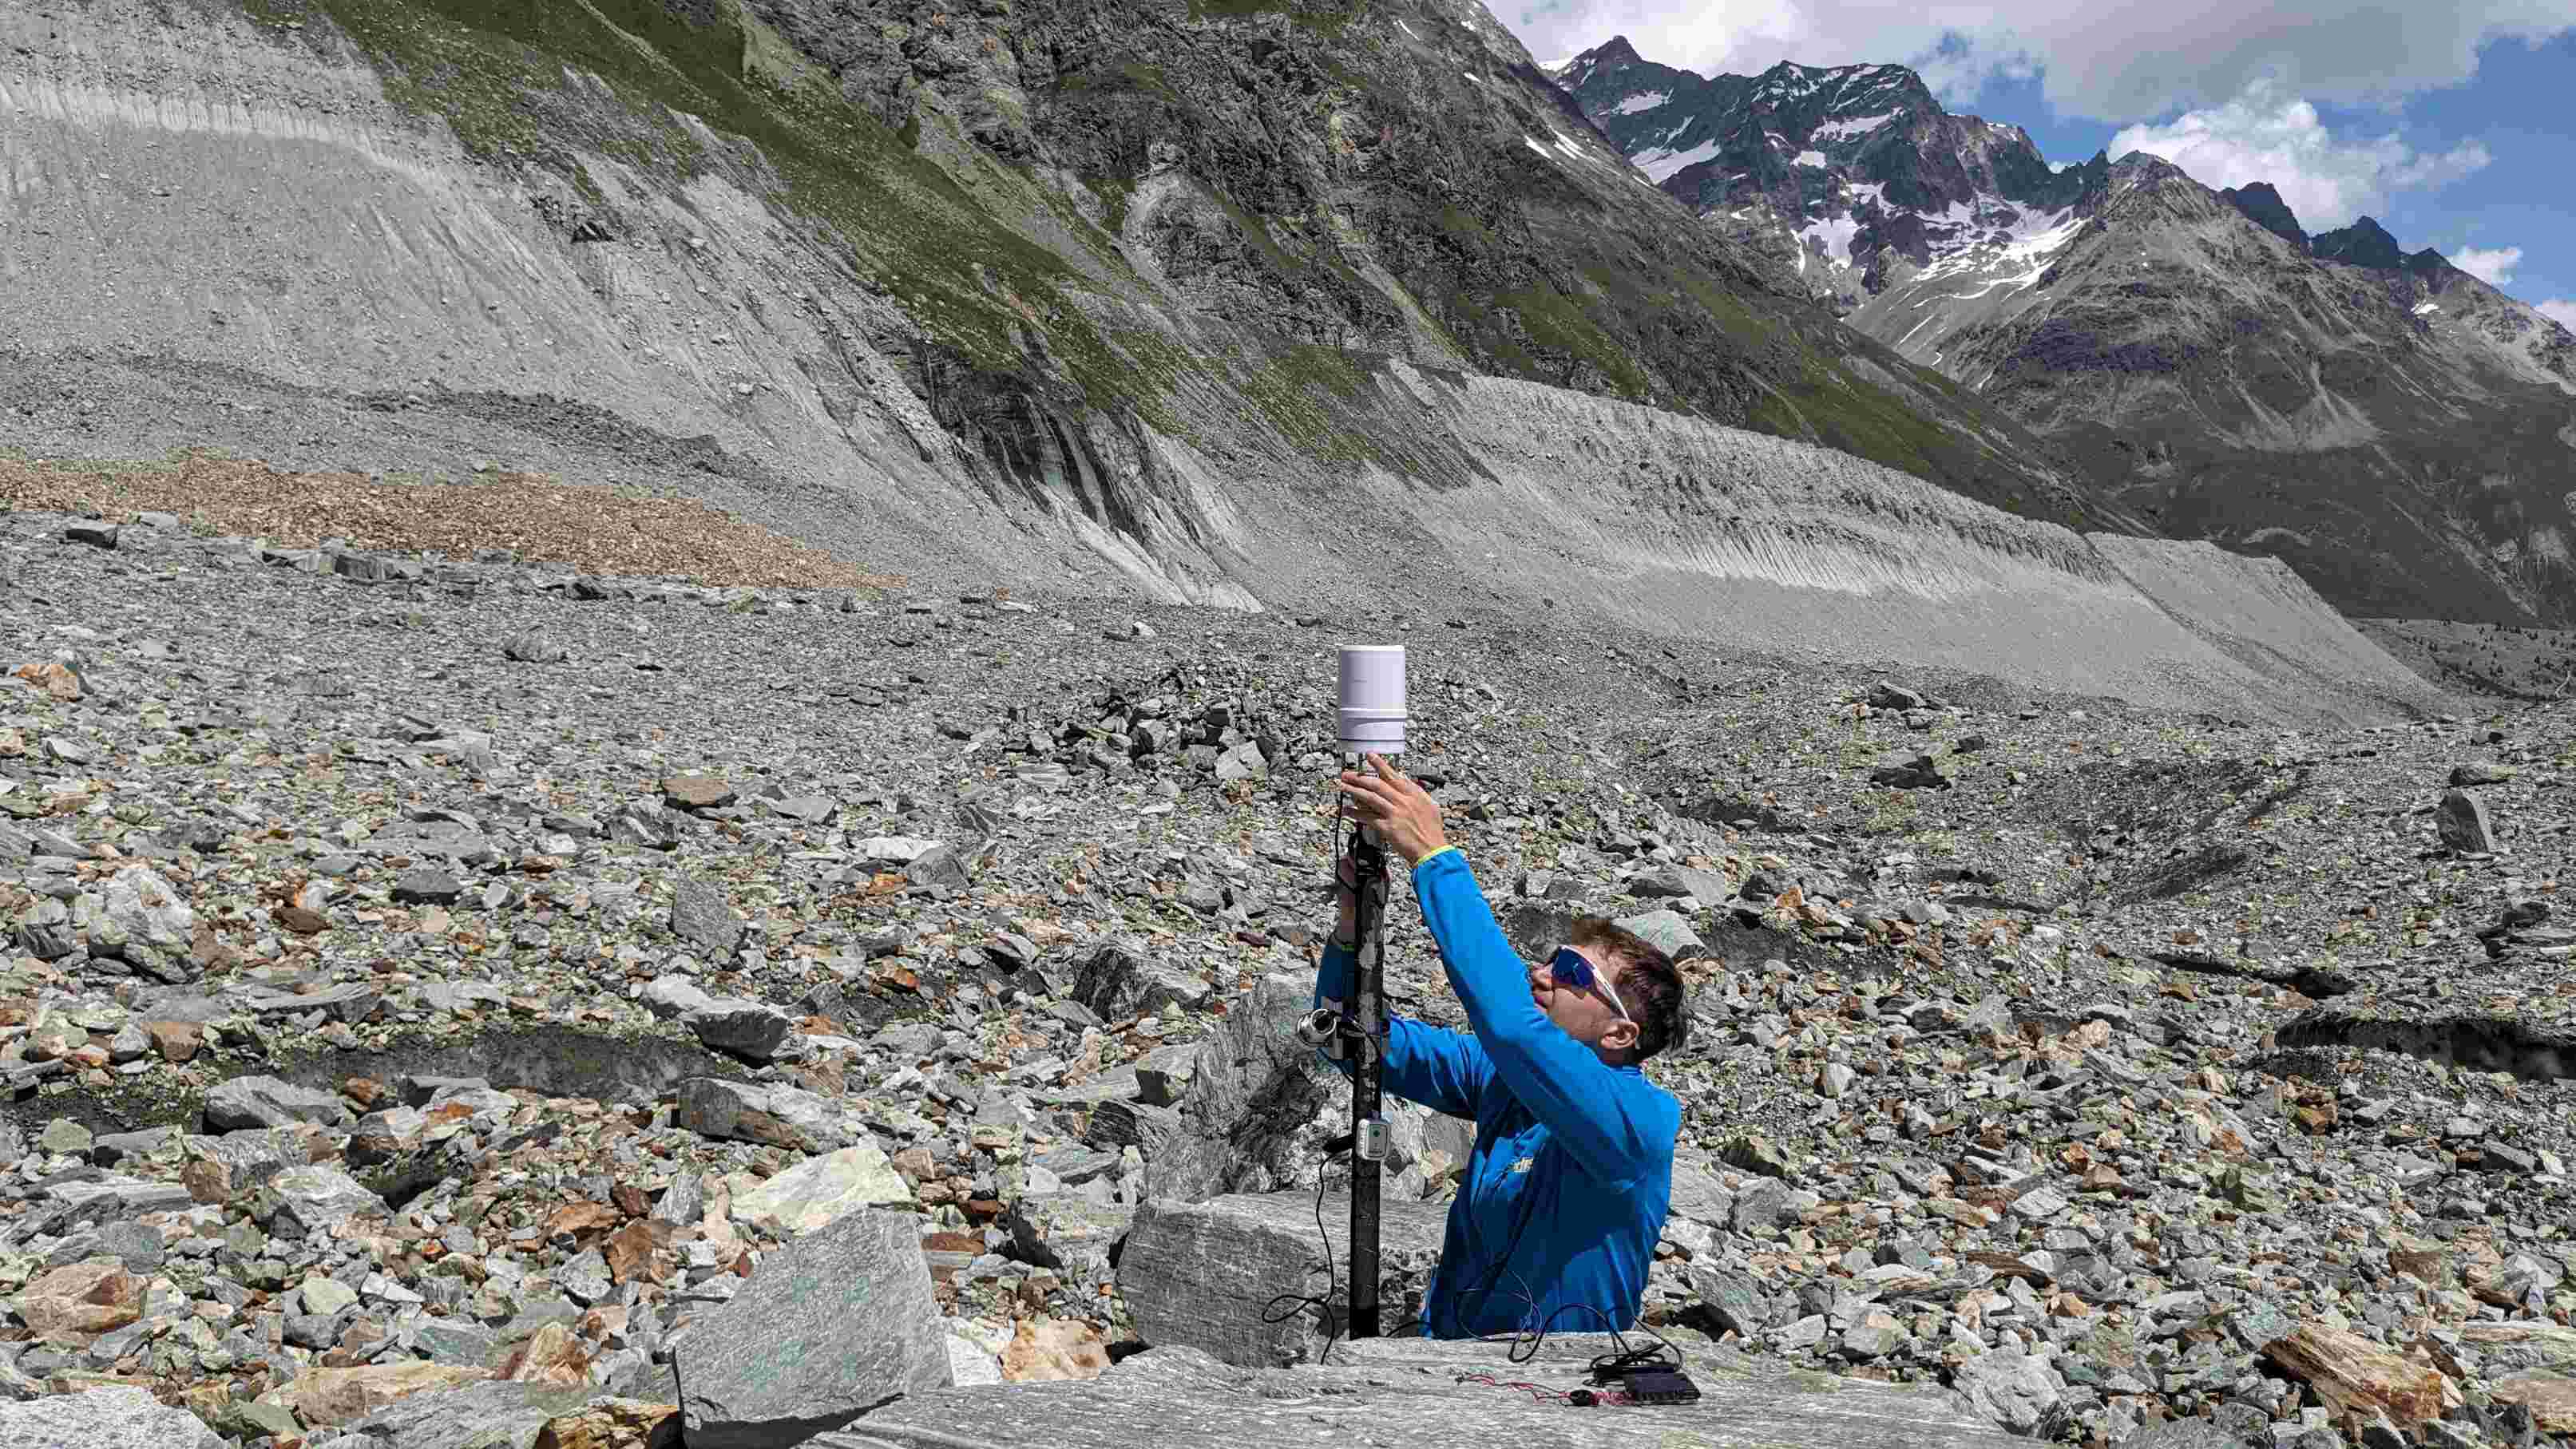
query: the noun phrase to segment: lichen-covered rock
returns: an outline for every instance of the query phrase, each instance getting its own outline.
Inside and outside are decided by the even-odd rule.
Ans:
[[[773,1251],[731,1300],[694,1321],[675,1346],[689,1449],[782,1449],[849,1422],[892,1398],[949,1384],[949,1354],[917,1228],[909,1215],[861,1210]]]

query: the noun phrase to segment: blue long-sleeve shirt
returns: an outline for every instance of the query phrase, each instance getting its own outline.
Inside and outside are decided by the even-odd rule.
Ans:
[[[1462,854],[1451,850],[1426,858],[1413,871],[1416,895],[1454,991],[1465,1007],[1473,1035],[1391,1018],[1382,1081],[1386,1091],[1479,1126],[1467,1173],[1448,1215],[1443,1254],[1426,1298],[1421,1332],[1431,1338],[1462,1338],[1529,1330],[1584,1332],[1633,1327],[1669,1203],[1681,1105],[1634,1066],[1612,1067],[1541,1012],[1529,989],[1529,969],[1502,934]],[[1354,989],[1354,956],[1327,943],[1314,1001],[1348,1000]]]

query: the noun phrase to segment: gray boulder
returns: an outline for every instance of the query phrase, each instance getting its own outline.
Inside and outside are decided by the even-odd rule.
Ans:
[[[183,954],[190,949],[197,918],[175,886],[149,867],[136,865],[120,870],[108,881],[103,892],[104,912],[128,941],[162,951]]]
[[[1010,1255],[1021,1261],[1062,1272],[1079,1284],[1108,1281],[1111,1251],[1130,1228],[1136,1211],[1130,1207],[1100,1205],[1078,1194],[1062,1193],[1025,1197],[1014,1203],[1001,1225],[1011,1234]]]
[[[1687,917],[1672,909],[1661,909],[1619,919],[1614,923],[1644,939],[1661,950],[1677,964],[1704,957],[1708,954],[1706,945],[1692,927]]]
[[[826,1152],[857,1143],[863,1133],[834,1104],[815,1094],[790,1087],[699,1077],[680,1083],[675,1121],[680,1125],[703,1135],[783,1146],[809,1152]]]
[[[1750,1341],[1766,1327],[1772,1316],[1769,1300],[1751,1275],[1707,1265],[1694,1265],[1688,1274],[1693,1291],[1697,1293],[1721,1333],[1731,1331]]]
[[[392,1217],[387,1204],[339,1168],[317,1165],[285,1167],[262,1189],[264,1202],[273,1194],[274,1210],[260,1213],[263,1222],[274,1232],[295,1231],[307,1236],[327,1233],[331,1229],[360,1216]]]
[[[2016,1349],[1993,1349],[1965,1360],[1955,1369],[1953,1386],[1984,1418],[2017,1435],[2028,1435],[2063,1402],[2064,1384],[2048,1360]]]
[[[40,1398],[25,1403],[0,1403],[0,1449],[58,1449],[76,1445],[83,1449],[225,1449],[224,1440],[190,1412],[163,1406],[142,1388],[118,1386]]]
[[[1086,958],[1074,974],[1070,996],[1109,1022],[1155,1013],[1172,1003],[1189,1009],[1202,1004],[1210,992],[1206,984],[1194,977],[1151,962],[1129,947],[1113,943],[1100,946]]]
[[[708,883],[684,876],[675,886],[668,925],[675,936],[712,956],[720,964],[730,958],[746,929],[722,893]]]
[[[341,1428],[351,1449],[531,1449],[544,1425],[555,1416],[574,1413],[606,1390],[592,1386],[559,1386],[494,1380],[405,1398]]]
[[[1635,878],[1628,883],[1631,894],[1643,898],[1691,897],[1707,905],[1716,905],[1733,897],[1737,889],[1723,874],[1679,865],[1668,865]]]
[[[675,1348],[685,1440],[691,1449],[783,1449],[844,1425],[900,1396],[950,1385],[946,1334],[912,1216],[866,1210],[852,1213],[771,1253],[733,1299],[691,1324]]]
[[[758,1063],[773,1060],[796,1034],[796,1018],[762,1002],[717,997],[704,1006],[687,1012],[681,1020],[708,1046]]]
[[[1230,1195],[1195,1204],[1152,1199],[1139,1208],[1118,1259],[1117,1283],[1140,1338],[1150,1345],[1194,1347],[1233,1365],[1277,1367],[1314,1360],[1326,1332],[1342,1332],[1347,1295],[1335,1295],[1329,1320],[1303,1312],[1269,1324],[1262,1309],[1280,1295],[1324,1294],[1330,1275],[1346,1271],[1348,1198],[1326,1198],[1320,1215],[1331,1231],[1332,1257],[1317,1227],[1316,1197],[1309,1191]],[[1416,1317],[1443,1244],[1447,1209],[1437,1205],[1389,1200],[1381,1204],[1381,1332],[1391,1332]]]
[[[2492,853],[2496,847],[2493,825],[2488,809],[2483,799],[2462,789],[2454,788],[2446,791],[2438,806],[2436,820],[2440,841],[2448,849],[2466,853]]]
[[[1715,1227],[1726,1227],[1732,1220],[1735,1194],[1720,1181],[1703,1160],[1693,1154],[1676,1157],[1668,1207],[1669,1215]]]
[[[207,1092],[204,1110],[205,1122],[210,1132],[224,1132],[241,1129],[281,1127],[297,1121],[330,1126],[346,1126],[355,1120],[353,1111],[336,1093],[307,1088],[270,1076],[236,1077],[217,1084]]]
[[[1233,1003],[1218,1028],[1203,1037],[1171,1131],[1149,1149],[1143,1196],[1195,1203],[1227,1192],[1264,1192],[1295,1182],[1301,1169],[1300,1145],[1341,1084],[1336,1074],[1294,1036],[1295,1024],[1309,1010],[1312,978],[1271,974]]]

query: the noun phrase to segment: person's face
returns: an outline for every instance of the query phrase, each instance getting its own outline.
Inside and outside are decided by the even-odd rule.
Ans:
[[[1534,1001],[1550,1021],[1578,1040],[1605,1053],[1621,1053],[1636,1045],[1638,1028],[1612,1004],[1611,993],[1626,997],[1620,977],[1621,967],[1594,948],[1571,947],[1591,965],[1597,984],[1583,989],[1556,980],[1551,961],[1534,964],[1528,973]],[[1601,982],[1607,982],[1609,991],[1602,990]]]

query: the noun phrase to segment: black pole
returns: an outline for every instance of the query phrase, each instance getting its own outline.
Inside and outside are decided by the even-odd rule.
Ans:
[[[1386,1154],[1388,1132],[1381,1116],[1381,1071],[1387,1033],[1383,991],[1383,925],[1388,886],[1385,849],[1365,826],[1356,828],[1351,848],[1358,881],[1355,916],[1356,963],[1354,992],[1350,1009],[1356,1059],[1353,1064],[1353,1149],[1350,1246],[1349,1338],[1377,1337],[1380,1333],[1380,1218],[1382,1162]]]

